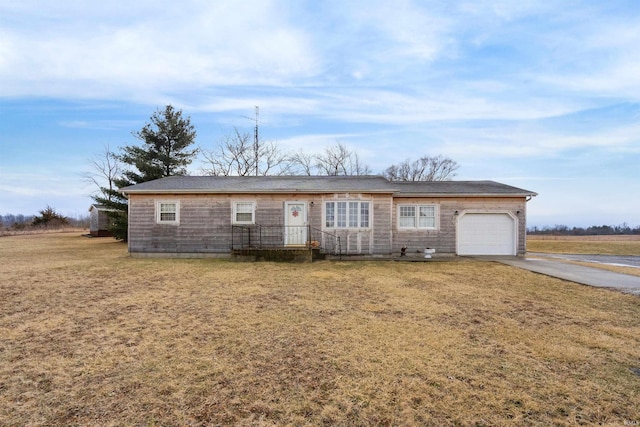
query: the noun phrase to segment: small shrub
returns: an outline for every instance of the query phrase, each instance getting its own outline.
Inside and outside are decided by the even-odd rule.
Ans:
[[[39,211],[40,215],[35,217],[32,222],[32,226],[36,227],[57,228],[65,226],[69,224],[69,220],[64,216],[58,213],[51,207],[47,206],[44,210]]]

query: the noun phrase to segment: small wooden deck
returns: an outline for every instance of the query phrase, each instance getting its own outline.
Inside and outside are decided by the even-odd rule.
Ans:
[[[325,256],[319,249],[302,247],[287,248],[286,246],[279,248],[263,248],[257,249],[253,248],[239,249],[232,250],[232,259],[240,261],[260,261],[283,262],[310,262],[325,258]]]

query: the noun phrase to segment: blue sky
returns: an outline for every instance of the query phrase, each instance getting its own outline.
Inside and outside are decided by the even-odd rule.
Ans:
[[[0,214],[34,214],[49,204],[63,214],[75,216],[86,214],[94,188],[81,177],[92,169],[88,163],[108,145],[113,149],[138,142],[130,133],[143,127],[155,110],[171,103],[190,117],[198,132],[197,145],[209,150],[235,127],[251,132],[255,105],[260,107],[260,138],[277,142],[283,149],[316,152],[339,141],[352,149],[377,173],[393,163],[426,155],[444,155],[460,163],[455,180],[494,180],[540,193],[529,204],[529,225],[640,225],[640,5],[635,1],[542,1],[480,0],[458,1],[367,1],[189,0],[181,2],[154,0],[88,2],[84,0],[0,0]],[[197,161],[190,172],[200,173]]]

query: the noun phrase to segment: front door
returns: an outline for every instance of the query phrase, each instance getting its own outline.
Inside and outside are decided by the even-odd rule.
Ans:
[[[307,239],[307,221],[306,202],[285,202],[285,246],[305,246]]]

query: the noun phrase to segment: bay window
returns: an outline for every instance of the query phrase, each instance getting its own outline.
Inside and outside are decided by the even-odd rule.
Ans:
[[[325,203],[325,228],[369,228],[370,221],[369,217],[370,213],[370,202],[356,201],[331,201]]]

